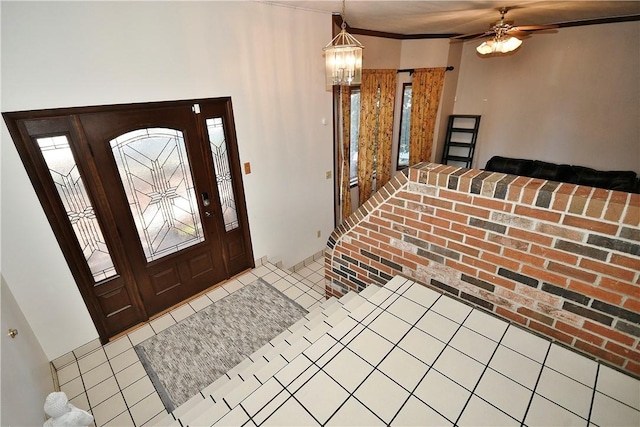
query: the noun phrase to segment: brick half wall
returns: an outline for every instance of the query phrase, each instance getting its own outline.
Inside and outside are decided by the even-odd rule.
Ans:
[[[397,175],[331,234],[325,254],[325,273],[327,280],[327,296],[340,296],[351,290],[360,291],[372,283],[383,284],[396,275],[402,275],[444,292],[573,348],[636,376],[640,376],[640,195],[442,165],[426,163],[415,166]]]

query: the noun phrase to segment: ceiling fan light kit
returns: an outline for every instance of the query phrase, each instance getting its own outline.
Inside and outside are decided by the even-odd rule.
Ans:
[[[325,56],[325,64],[326,86],[341,85],[357,85],[361,84],[362,76],[362,53],[364,46],[354,37],[346,31],[345,6],[345,0],[343,0],[342,11],[342,23],[340,33],[328,44],[323,49]]]
[[[510,8],[504,7],[499,9],[501,15],[501,19],[490,26],[490,30],[485,33],[464,35],[455,37],[457,39],[462,39],[492,36],[492,38],[480,44],[475,50],[481,55],[485,55],[506,54],[514,51],[521,46],[522,40],[514,36],[524,37],[528,36],[531,32],[536,31],[557,28],[557,25],[536,25],[514,26],[512,21],[505,21],[505,15]]]
[[[517,49],[522,44],[521,40],[515,37],[500,38],[496,38],[486,41],[479,45],[476,49],[479,54],[483,55],[496,54],[496,53],[503,54],[511,52]]]

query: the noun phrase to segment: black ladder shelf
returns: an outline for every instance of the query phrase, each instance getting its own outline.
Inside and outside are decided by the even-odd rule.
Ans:
[[[442,159],[442,164],[460,166],[470,169],[473,159],[481,115],[450,115],[448,125]]]

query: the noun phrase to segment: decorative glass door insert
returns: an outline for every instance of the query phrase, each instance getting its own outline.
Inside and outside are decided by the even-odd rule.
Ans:
[[[238,217],[232,183],[231,171],[229,161],[222,118],[209,118],[205,120],[209,139],[211,152],[222,211],[224,221],[225,231],[230,231],[239,227]]]
[[[53,137],[37,138],[36,140],[65,209],[69,220],[95,282],[99,282],[114,276],[117,274],[103,235],[87,192],[66,136],[62,135]]]
[[[179,130],[164,128],[149,128],[128,132],[110,141],[110,145],[118,168],[147,262],[166,256],[204,241],[203,230],[183,134]]]

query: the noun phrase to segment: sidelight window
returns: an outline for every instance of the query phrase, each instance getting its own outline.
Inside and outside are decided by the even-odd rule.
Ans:
[[[62,135],[36,139],[47,166],[83,254],[95,281],[100,281],[116,275],[115,267],[106,244],[95,213],[71,150],[67,136]]]

